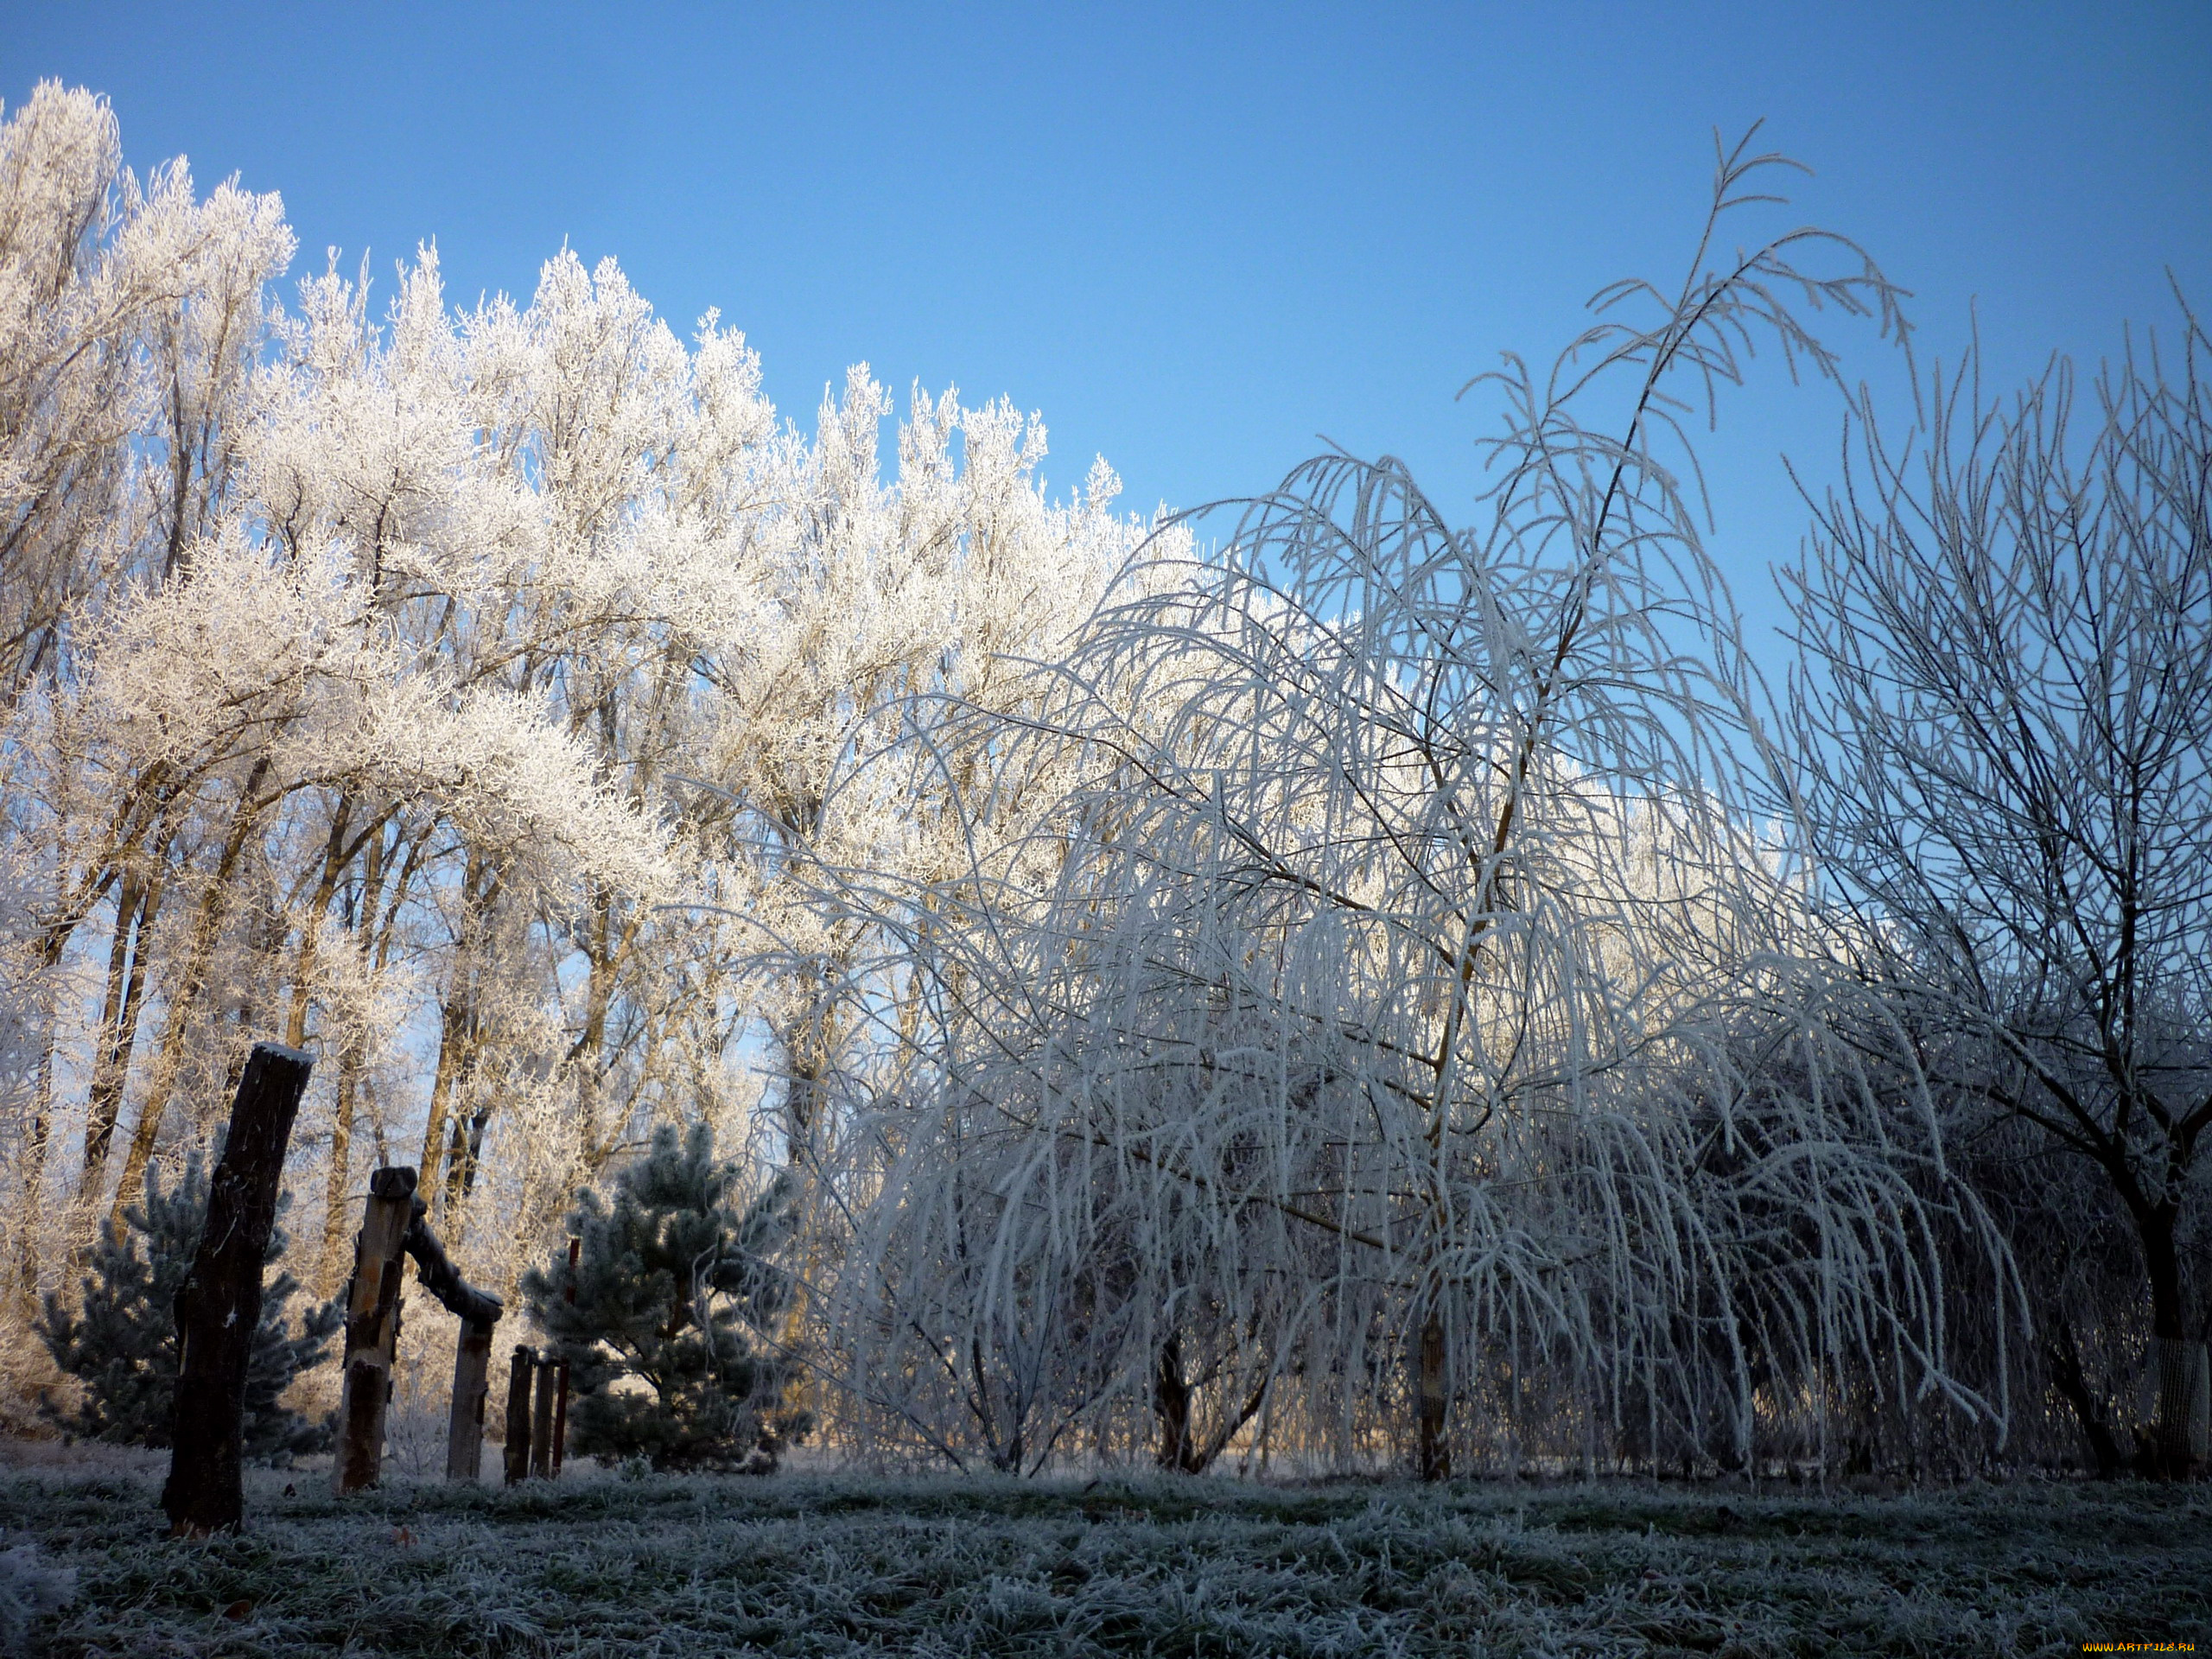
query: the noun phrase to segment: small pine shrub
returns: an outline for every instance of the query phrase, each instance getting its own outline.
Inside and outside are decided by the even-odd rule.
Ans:
[[[580,1192],[569,1227],[582,1242],[579,1264],[571,1269],[563,1251],[547,1268],[525,1274],[521,1287],[530,1314],[570,1365],[569,1445],[575,1452],[631,1465],[642,1459],[657,1470],[721,1469],[761,1472],[774,1467],[784,1442],[807,1431],[804,1417],[777,1409],[791,1369],[756,1344],[786,1298],[787,1279],[766,1259],[790,1229],[791,1189],[782,1179],[741,1208],[734,1168],[715,1162],[710,1128],[700,1124],[679,1143],[672,1127],[658,1129],[648,1154],[620,1174],[608,1205],[589,1188]]]
[[[82,1384],[79,1399],[71,1408],[41,1398],[41,1416],[80,1438],[159,1447],[168,1445],[178,1359],[174,1300],[197,1250],[207,1205],[207,1179],[195,1154],[174,1189],[162,1192],[156,1170],[149,1169],[144,1201],[124,1211],[124,1228],[105,1221],[73,1314],[50,1292],[35,1328],[59,1367]],[[288,1272],[264,1284],[262,1311],[249,1362],[244,1416],[245,1456],[277,1462],[328,1447],[331,1429],[281,1405],[281,1395],[298,1374],[319,1363],[344,1316],[338,1301],[306,1308],[296,1335],[291,1332],[288,1306],[301,1287]],[[264,1269],[280,1258],[289,1241],[280,1227],[272,1230]]]

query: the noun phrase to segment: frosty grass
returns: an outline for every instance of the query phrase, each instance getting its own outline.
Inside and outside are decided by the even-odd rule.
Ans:
[[[1994,1655],[2078,1653],[2086,1641],[2212,1638],[2212,1489],[2131,1484],[1990,1487],[1884,1497],[1613,1484],[1271,1486],[1224,1479],[1058,1481],[808,1476],[624,1479],[588,1470],[513,1491],[409,1482],[339,1502],[315,1475],[250,1474],[245,1535],[194,1544],[158,1539],[158,1470],[0,1471],[0,1526],[78,1577],[74,1603],[36,1620],[29,1651],[64,1656],[856,1654],[1289,1656],[1474,1654]]]

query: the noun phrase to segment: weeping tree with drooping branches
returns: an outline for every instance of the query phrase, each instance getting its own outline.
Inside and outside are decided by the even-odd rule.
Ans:
[[[1399,461],[1324,454],[1243,510],[1217,559],[1141,575],[1104,605],[1052,674],[1052,701],[1025,725],[934,723],[917,766],[955,766],[964,741],[1017,776],[1023,748],[1077,779],[1033,830],[1007,834],[995,793],[970,799],[972,868],[906,906],[922,1012],[844,1172],[856,1240],[836,1303],[852,1390],[877,1432],[937,1454],[1027,1470],[1077,1447],[1200,1469],[1233,1444],[1341,1462],[1399,1447],[1424,1477],[1448,1474],[1455,1448],[1591,1460],[1622,1449],[1743,1464],[1790,1433],[1820,1440],[1831,1406],[1870,1390],[1987,1422],[2003,1414],[1946,1366],[1949,1256],[1998,1248],[1945,1162],[1929,1101],[1909,1068],[1873,1069],[1827,1016],[1849,976],[1795,886],[1749,832],[1732,789],[1751,693],[1723,586],[1700,544],[1684,416],[1739,378],[1756,345],[1831,380],[1838,362],[1804,319],[1830,310],[1903,335],[1897,293],[1852,243],[1807,229],[1723,258],[1717,232],[1784,162],[1745,143],[1719,154],[1710,215],[1681,284],[1618,283],[1597,296],[1598,320],[1541,378],[1516,359],[1482,382],[1503,396],[1481,519],[1455,529]]]

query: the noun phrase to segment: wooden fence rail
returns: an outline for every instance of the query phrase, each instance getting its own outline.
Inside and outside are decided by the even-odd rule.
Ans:
[[[338,1444],[333,1473],[334,1488],[340,1496],[375,1484],[380,1477],[386,1414],[392,1390],[391,1370],[401,1325],[404,1256],[413,1255],[421,1284],[462,1321],[457,1344],[446,1466],[447,1478],[474,1479],[479,1473],[492,1329],[505,1311],[499,1298],[467,1284],[427,1224],[428,1206],[416,1192],[417,1173],[412,1167],[389,1166],[372,1174],[361,1229],[357,1236],[355,1268],[346,1293],[346,1344]]]

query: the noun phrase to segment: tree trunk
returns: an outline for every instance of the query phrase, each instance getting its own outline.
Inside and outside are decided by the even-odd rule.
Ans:
[[[1197,1472],[1191,1427],[1191,1389],[1183,1377],[1179,1338],[1172,1338],[1160,1348],[1154,1389],[1154,1406],[1160,1435],[1154,1459],[1159,1467],[1180,1472]]]
[[[440,1047],[423,1144],[423,1184],[435,1215],[442,1218],[457,1192],[457,1172],[443,1165],[448,1116],[474,1071],[479,1029],[477,1007],[490,914],[500,891],[500,875],[486,856],[472,849],[463,875],[461,895],[462,915],[452,957],[451,977],[442,1002]]]
[[[448,1137],[448,1116],[454,1094],[462,1076],[471,1038],[468,994],[466,983],[458,983],[441,1007],[441,1038],[425,1132],[422,1168],[426,1172],[428,1192],[442,1222],[451,1180],[446,1168],[447,1149],[442,1143]],[[465,960],[455,966],[457,982],[468,971]],[[452,1136],[459,1146],[458,1132]]]
[[[166,1027],[111,1213],[119,1221],[123,1209],[142,1196],[144,1176],[166,1108],[183,1065],[187,1039],[226,915],[228,885],[261,812],[254,799],[270,764],[265,756],[257,760],[243,785],[222,851],[194,920],[184,969],[168,988]]]
[[[285,1151],[313,1062],[297,1051],[257,1044],[236,1094],[225,1150],[210,1185],[207,1218],[190,1273],[176,1294],[180,1365],[173,1407],[171,1471],[162,1498],[174,1535],[199,1536],[239,1527],[242,1518],[241,1468],[245,1391],[252,1342],[261,1318],[261,1274],[274,1224]]]
[[[335,895],[340,878],[351,857],[345,836],[354,809],[352,796],[343,796],[333,812],[318,882],[301,921],[301,939],[292,977],[291,998],[287,1020],[287,1040],[296,1046],[303,1043],[311,1005],[320,941],[321,925]]]
[[[37,1316],[40,1306],[41,1256],[35,1228],[29,1223],[30,1216],[41,1211],[52,1116],[53,1032],[50,1015],[41,1009],[29,1128],[22,1165],[20,1200],[24,1212],[17,1230],[16,1268],[25,1325]]]
[[[2098,1478],[2110,1479],[2120,1474],[2127,1461],[2088,1381],[2070,1323],[2063,1313],[2055,1325],[2049,1351],[2054,1384],[2074,1412],[2082,1431]]]
[[[1420,1332],[1418,1357],[1418,1473],[1423,1481],[1448,1480],[1451,1473],[1450,1453],[1446,1431],[1449,1396],[1446,1340],[1441,1310],[1432,1308],[1425,1318]]]
[[[2156,1381],[2156,1403],[2149,1449],[2150,1473],[2161,1479],[2184,1479],[2204,1457],[2203,1430],[2197,1419],[2198,1370],[2204,1352],[2203,1344],[2189,1340],[2180,1255],[2176,1240],[2177,1207],[2170,1202],[2139,1211],[2137,1217],[2152,1300],[2152,1337],[2148,1360]]]
[[[453,1120],[446,1172],[446,1197],[448,1216],[473,1196],[474,1185],[481,1169],[482,1148],[491,1114],[488,1103],[480,1109]]]
[[[334,1491],[340,1496],[374,1484],[379,1478],[386,1413],[391,1392],[391,1370],[400,1325],[404,1243],[412,1218],[417,1173],[410,1167],[380,1168],[372,1174],[362,1229],[357,1237],[354,1273],[346,1295],[346,1344],[337,1444],[333,1469]]]
[[[334,1289],[342,1245],[342,1224],[350,1179],[351,1143],[361,1067],[357,1047],[350,1042],[339,1057],[340,1076],[334,1096],[332,1140],[326,1172],[326,1205],[322,1244],[316,1272],[318,1293],[327,1296]]]
[[[89,1093],[80,1199],[88,1211],[97,1201],[128,1082],[146,975],[148,946],[163,891],[160,880],[141,881],[135,874],[125,878],[111,949],[99,1047]]]
[[[2158,1473],[2166,1478],[2184,1479],[2206,1461],[2208,1427],[2207,1348],[2202,1343],[2152,1338],[2149,1359],[2156,1378],[2157,1394],[2154,1444]]]
[[[364,1079],[366,1040],[361,1033],[351,1032],[339,1049],[339,1079],[334,1098],[330,1159],[326,1175],[326,1205],[318,1283],[322,1294],[331,1294],[342,1257],[345,1196],[350,1182],[351,1142]],[[387,810],[368,841],[355,911],[354,947],[368,978],[379,980],[386,970],[396,912],[416,863],[412,856],[401,867],[381,928],[377,918],[383,898],[386,860],[383,830],[395,813]]]

